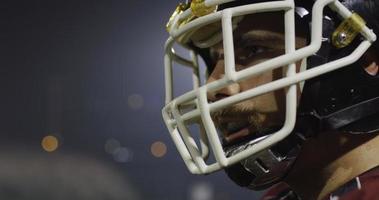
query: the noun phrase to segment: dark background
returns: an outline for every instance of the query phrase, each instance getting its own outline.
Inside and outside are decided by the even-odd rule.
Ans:
[[[161,117],[161,108],[164,104],[163,57],[163,45],[168,35],[165,30],[167,20],[179,2],[172,0],[159,1],[125,0],[59,1],[16,0],[4,1],[0,2],[0,142],[0,198],[25,199],[92,199],[96,196],[101,199],[194,200],[254,200],[259,194],[234,185],[222,172],[206,176],[196,176],[189,173],[170,139]],[[46,135],[52,135],[59,139],[58,149],[50,153],[43,150],[41,142]],[[163,157],[154,157],[151,152],[151,145],[158,141],[168,149]],[[94,193],[102,193],[106,198]]]

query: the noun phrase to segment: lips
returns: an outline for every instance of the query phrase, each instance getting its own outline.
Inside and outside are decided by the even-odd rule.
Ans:
[[[245,121],[234,121],[232,122],[225,122],[221,123],[221,127],[222,131],[224,134],[224,138],[225,142],[229,143],[235,141],[244,137],[250,134],[250,130],[249,129],[251,125],[249,122]]]
[[[249,124],[247,121],[241,121],[239,122],[228,122],[224,123],[225,128],[227,132],[232,133],[239,131],[244,128],[250,125]]]

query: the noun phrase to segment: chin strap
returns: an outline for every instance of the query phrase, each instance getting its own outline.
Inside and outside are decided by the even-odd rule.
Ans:
[[[255,155],[248,158],[225,169],[225,171],[229,177],[231,179],[237,184],[242,187],[246,187],[253,190],[263,190],[282,180],[282,179],[287,173],[292,166],[296,159],[301,147],[301,143],[304,141],[304,137],[299,134],[291,134],[291,135],[271,148],[262,151]],[[252,146],[256,143],[270,136],[270,134],[259,138],[251,139],[253,138],[246,138],[245,140],[230,146],[224,147],[226,154],[228,157],[236,154],[243,150]]]
[[[314,127],[308,131],[304,131],[308,137],[316,134],[319,132],[324,132],[330,130],[339,130],[355,134],[362,134],[375,133],[379,131],[379,96],[359,103],[346,108],[327,115],[323,116],[318,115],[316,111],[310,112],[306,114],[302,113],[301,118],[303,119],[299,119],[302,123],[299,124],[305,124],[309,127]],[[309,122],[305,122],[306,119]],[[306,128],[302,128],[303,130]]]

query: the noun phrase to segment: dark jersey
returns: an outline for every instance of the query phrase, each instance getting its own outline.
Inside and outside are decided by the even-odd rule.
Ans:
[[[356,177],[352,180],[339,188],[326,197],[324,200],[379,200],[379,167],[376,168]],[[266,193],[260,200],[301,200],[285,183],[280,183],[269,189]]]

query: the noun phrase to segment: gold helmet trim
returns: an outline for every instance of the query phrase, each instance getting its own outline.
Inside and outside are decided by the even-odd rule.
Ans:
[[[209,7],[205,5],[205,0],[192,0],[190,7],[191,7],[192,12],[194,16],[199,17],[207,15],[211,13],[213,13],[217,11],[217,6],[209,6]]]
[[[166,25],[166,29],[169,33],[176,17],[182,13],[186,10],[190,8],[192,12],[188,17],[179,21],[178,22],[178,26],[181,26],[188,23],[189,22],[198,17],[204,16],[213,13],[217,11],[218,6],[211,6],[209,7],[205,5],[205,0],[193,0],[189,3],[181,3],[177,6],[175,10],[169,19],[168,23]]]
[[[169,33],[170,31],[170,30],[176,17],[182,13],[190,7],[190,5],[186,3],[179,3],[179,5],[178,5],[173,13],[169,19],[168,23],[166,25],[166,29]],[[179,24],[182,23],[181,21]]]
[[[343,21],[334,32],[332,35],[332,44],[337,48],[342,48],[348,46],[355,38],[358,34],[362,30],[366,23],[357,13],[353,13],[351,16]]]

